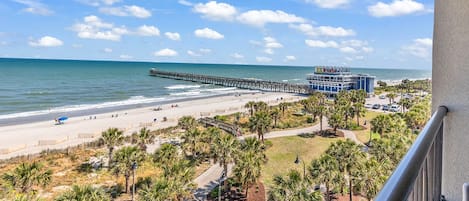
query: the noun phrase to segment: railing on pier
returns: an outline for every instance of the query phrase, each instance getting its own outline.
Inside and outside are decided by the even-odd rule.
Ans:
[[[214,76],[193,74],[187,73],[172,72],[162,71],[155,69],[150,69],[150,75],[160,77],[172,79],[190,81],[194,82],[198,82],[208,84],[220,85],[230,87],[234,87],[246,89],[250,89],[267,91],[278,92],[296,93],[307,94],[312,94],[312,89],[308,85],[304,84],[298,84],[286,83],[270,81],[247,79]]]
[[[441,201],[441,192],[442,166],[443,121],[448,111],[445,106],[440,106],[430,119],[398,166],[374,200],[379,201]]]
[[[217,127],[237,137],[242,135],[242,131],[241,130],[238,126],[234,125],[221,121],[217,120],[213,118],[206,117],[204,118],[200,118],[198,121],[203,124],[210,126]]]

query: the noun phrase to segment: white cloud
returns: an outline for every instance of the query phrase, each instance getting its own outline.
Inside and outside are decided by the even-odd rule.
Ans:
[[[346,29],[342,27],[323,26],[315,27],[309,24],[306,24],[302,23],[304,24],[294,25],[290,25],[291,28],[298,30],[309,36],[321,36],[342,37],[353,36],[356,34],[354,30],[350,29]]]
[[[265,63],[270,62],[273,60],[271,58],[267,57],[256,57],[256,61],[258,62]]]
[[[77,0],[80,2],[87,5],[94,6],[108,5],[109,6],[122,1],[123,0]]]
[[[78,23],[72,26],[72,30],[77,32],[77,36],[81,38],[92,39],[98,39],[105,40],[118,41],[121,39],[121,35],[129,34],[129,31],[124,27],[114,27],[114,25],[110,23],[103,22],[99,17],[93,15],[84,17],[83,23]]]
[[[345,47],[343,47],[339,48],[340,51],[344,53],[353,53],[351,54],[355,53],[359,52],[355,49],[351,47],[347,46]]]
[[[129,55],[123,54],[119,56],[119,58],[124,59],[133,59],[133,57]]]
[[[56,47],[64,45],[62,44],[64,43],[60,40],[54,37],[49,36],[45,36],[35,41],[30,41],[29,44],[30,46],[37,47]]]
[[[245,24],[261,27],[268,23],[302,23],[306,21],[306,20],[293,14],[290,14],[280,10],[273,11],[271,10],[251,10],[240,14],[237,18],[237,20]]]
[[[154,56],[159,57],[173,57],[178,55],[178,53],[174,50],[167,48],[163,49],[162,49],[158,51],[154,52]]]
[[[387,3],[379,2],[375,4],[368,7],[368,10],[369,14],[375,17],[388,17],[399,16],[425,11],[425,6],[421,3],[417,2],[413,0],[394,0],[394,1],[388,4]]]
[[[147,18],[152,16],[151,12],[148,10],[142,7],[134,5],[130,5],[132,6],[112,7],[103,7],[99,9],[100,12],[105,14],[117,16],[131,16],[139,18]]]
[[[34,14],[43,15],[45,16],[53,14],[53,11],[51,10],[45,5],[38,0],[35,1],[31,0],[13,0],[14,2],[25,5],[27,7],[22,10],[22,11],[27,12]]]
[[[230,55],[232,57],[236,59],[243,59],[244,57],[244,55],[238,53],[234,53]]]
[[[196,4],[193,9],[194,12],[202,14],[202,17],[205,18],[212,20],[219,21],[223,20],[230,21],[234,19],[234,17],[237,13],[237,12],[236,8],[229,4],[225,3],[218,3],[215,1],[210,1],[206,3],[205,4],[201,3]]]
[[[203,29],[198,29],[194,31],[195,36],[202,38],[215,39],[213,40],[223,39],[224,37],[225,36],[221,34],[216,31],[209,28],[205,28]]]
[[[213,51],[210,49],[202,48],[198,50],[201,51],[199,52],[205,53],[208,54],[206,53],[210,53]]]
[[[271,54],[270,55],[274,54],[274,53],[273,49],[269,48],[268,48],[263,51],[267,54]]]
[[[326,48],[338,48],[339,46],[337,42],[333,41],[329,41],[311,40],[305,40],[306,45],[310,46],[308,47]]]
[[[272,37],[264,37],[265,47],[268,48],[282,48],[283,46],[283,45],[276,41],[276,39]]]
[[[172,33],[173,32],[166,32],[165,35],[166,37],[172,40],[179,41],[180,39],[180,34],[176,32]]]
[[[178,3],[182,5],[188,6],[192,6],[194,4],[190,2],[185,0],[179,0]]]
[[[107,53],[109,53],[113,52],[113,49],[109,48],[104,48],[103,51]]]
[[[284,61],[288,62],[289,61],[295,61],[296,59],[296,57],[292,55],[287,55],[289,56],[286,56]]]
[[[160,35],[160,31],[157,27],[153,26],[142,25],[144,26],[140,26],[137,30],[137,34],[143,36],[158,36]]]
[[[190,50],[188,50],[187,53],[188,55],[193,56],[201,56],[201,54],[199,54]]]
[[[403,52],[410,54],[417,57],[423,58],[427,58],[427,59],[431,58],[432,50],[432,39],[430,38],[417,38],[419,39],[415,39],[411,45],[405,46],[402,47]]]
[[[350,2],[350,0],[304,0],[308,3],[312,3],[318,6],[318,7],[325,8],[337,8],[342,7],[349,4]]]

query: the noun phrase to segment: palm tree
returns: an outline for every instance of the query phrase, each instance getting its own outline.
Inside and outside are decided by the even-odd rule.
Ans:
[[[393,93],[389,93],[385,96],[389,98],[389,101],[391,105],[392,103],[397,96],[397,94]]]
[[[340,109],[340,108],[335,107],[331,107],[329,112],[328,123],[333,129],[336,135],[337,130],[340,126],[344,124],[343,122],[342,113]]]
[[[258,179],[261,175],[261,170],[262,164],[266,162],[266,158],[264,145],[258,139],[251,137],[245,139],[243,143],[241,143],[241,147],[240,151],[237,155],[235,165],[233,169],[233,173],[235,178],[242,186],[245,190],[246,197],[248,193],[248,189],[252,184],[256,183]]]
[[[371,201],[373,197],[377,196],[376,195],[380,190],[382,186],[386,180],[386,174],[383,174],[383,171],[380,164],[377,160],[372,157],[364,162],[363,167],[362,165],[363,169],[359,172],[361,173],[358,181],[359,183],[358,184],[361,188],[364,193],[364,194],[368,201]]]
[[[114,173],[119,174],[123,173],[125,178],[125,192],[128,193],[129,191],[129,184],[128,186],[129,179],[133,170],[132,168],[135,163],[140,165],[142,161],[143,163],[144,157],[144,153],[142,153],[138,147],[134,146],[126,146],[118,150],[115,154],[116,165],[114,168]]]
[[[160,164],[158,166],[168,165],[172,165],[173,164],[180,159],[180,158],[177,147],[171,144],[167,143],[164,144],[157,150],[154,152],[153,157],[153,161],[158,164]]]
[[[273,109],[270,113],[270,114],[274,122],[273,128],[274,126],[274,128],[277,127],[277,123],[279,119],[280,115],[279,117],[280,112],[278,108]]]
[[[13,170],[13,172],[3,174],[2,177],[4,181],[13,187],[18,189],[22,193],[26,193],[30,191],[32,187],[39,185],[43,186],[47,186],[51,182],[52,176],[52,171],[48,169],[45,169],[43,165],[37,162],[33,162],[31,163],[22,163]]]
[[[246,103],[244,107],[248,109],[249,109],[250,116],[253,116],[254,112],[254,107],[256,104],[256,102],[254,101],[250,101]]]
[[[340,173],[337,160],[330,155],[328,154],[323,154],[319,159],[313,160],[310,167],[309,168],[309,175],[311,176],[312,180],[318,183],[319,184],[324,184],[326,189],[325,195],[326,197],[326,201],[330,201],[331,199],[330,192],[335,180],[338,178]]]
[[[178,119],[178,126],[182,128],[182,129],[189,130],[193,129],[197,127],[197,122],[195,118],[191,116],[184,116]]]
[[[282,112],[282,116],[286,115],[285,114],[285,111],[288,109],[289,103],[285,102],[281,102],[279,105],[279,108]]]
[[[390,128],[391,128],[392,122],[390,117],[391,116],[382,114],[377,116],[370,121],[372,128],[372,132],[376,132],[380,134],[380,136],[383,136],[383,134],[389,132]]]
[[[262,111],[267,112],[268,108],[268,104],[266,102],[260,101],[258,102],[256,102],[254,106],[254,111],[255,113],[258,112]]]
[[[190,155],[187,153],[190,153],[193,158],[197,157],[197,153],[199,152],[198,147],[201,142],[200,137],[201,139],[202,133],[198,130],[200,129],[189,129],[191,130],[187,130],[182,137],[183,141],[182,147],[186,156]]]
[[[238,140],[234,137],[232,135],[226,134],[222,134],[216,139],[212,145],[212,150],[214,161],[219,163],[219,165],[224,168],[223,169],[226,175],[228,172],[228,164],[233,163],[235,162],[235,158],[237,154],[239,145],[238,144]],[[225,182],[225,192],[228,192],[228,184],[229,183]]]
[[[154,181],[150,187],[144,187],[143,189],[139,190],[139,195],[138,200],[142,201],[146,201],[150,200],[155,201],[168,201],[168,200],[171,196],[171,192],[173,192],[171,183],[171,181],[164,179],[156,179],[158,180]]]
[[[353,90],[352,93],[351,102],[352,100],[354,111],[355,109],[355,114],[357,118],[357,126],[359,126],[360,125],[359,120],[359,118],[363,116],[366,111],[364,107],[366,99],[366,92],[363,90]]]
[[[76,185],[74,185],[71,189],[65,192],[56,198],[55,201],[111,201],[110,196],[105,193],[103,189],[99,188],[95,188],[89,185],[80,186]]]
[[[135,139],[133,143],[137,144],[143,152],[146,152],[147,148],[147,144],[151,144],[154,142],[155,136],[156,135],[151,134],[149,129],[145,129],[147,128],[145,127],[141,129],[139,133],[135,133],[132,135],[136,138]]]
[[[189,161],[184,159],[176,161],[173,165],[167,165],[163,170],[163,174],[164,180],[169,181],[170,187],[170,197],[169,195],[170,200],[180,200],[187,199],[192,197],[192,192],[196,186],[193,182],[195,173],[194,169]]]
[[[406,98],[401,98],[399,102],[397,103],[401,106],[402,112],[405,112],[405,110],[410,108],[412,105],[412,101],[410,99]]]
[[[285,200],[290,201],[322,201],[323,199],[320,192],[311,190],[310,182],[305,178],[303,178],[299,172],[295,170],[290,170],[290,171],[285,178],[278,175],[274,177],[273,182],[274,184],[269,192],[269,196],[268,200],[275,200],[281,201]]]
[[[113,151],[116,145],[117,146],[118,146],[122,144],[124,139],[123,133],[124,132],[116,128],[109,128],[109,129],[103,132],[102,131],[102,136],[101,138],[104,143],[107,147],[108,149],[108,154],[109,158],[108,165],[109,168],[112,168],[112,164],[113,160],[112,161]]]
[[[257,132],[258,136],[258,138],[262,140],[263,143],[264,141],[264,134],[268,131],[271,126],[272,121],[270,116],[265,112],[256,112],[249,120],[249,125],[251,132]]]

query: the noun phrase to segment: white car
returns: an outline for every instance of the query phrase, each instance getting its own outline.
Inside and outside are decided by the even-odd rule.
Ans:
[[[399,105],[396,105],[394,104],[390,106],[389,111],[394,112],[399,112],[400,110],[401,109]]]
[[[382,99],[386,99],[386,96],[384,95],[380,95],[379,98]]]
[[[365,108],[369,109],[372,108],[373,105],[371,104],[365,104]]]

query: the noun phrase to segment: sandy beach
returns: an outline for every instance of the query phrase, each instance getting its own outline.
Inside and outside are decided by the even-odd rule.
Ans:
[[[283,101],[295,101],[304,97],[294,94],[264,92],[266,93],[255,93],[243,94],[240,96],[230,95],[178,102],[178,107],[172,107],[171,104],[160,105],[162,110],[156,111],[154,110],[156,106],[116,111],[94,115],[91,120],[89,116],[81,116],[71,118],[61,125],[55,125],[54,120],[6,126],[0,127],[0,159],[6,159],[17,156],[38,153],[47,149],[57,149],[64,148],[95,140],[100,137],[101,132],[111,127],[116,127],[125,131],[126,136],[144,127],[150,128],[152,130],[177,125],[177,119],[185,115],[189,115],[199,118],[205,116],[212,116],[220,114],[226,114],[238,112],[247,110],[243,106],[249,101],[263,101],[273,105],[280,103],[279,97],[283,97]],[[167,118],[167,122],[162,122],[164,116]]]

